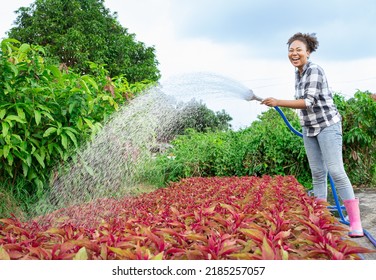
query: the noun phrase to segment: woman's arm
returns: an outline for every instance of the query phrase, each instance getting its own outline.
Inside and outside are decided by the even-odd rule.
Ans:
[[[285,107],[295,109],[305,109],[307,108],[304,99],[292,100],[280,100],[270,97],[265,99],[260,103],[271,107],[276,107],[274,106]]]

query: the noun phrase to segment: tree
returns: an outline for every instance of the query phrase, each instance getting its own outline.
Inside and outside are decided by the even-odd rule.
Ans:
[[[144,43],[135,40],[135,35],[128,33],[126,28],[122,27],[117,20],[117,12],[112,14],[104,5],[104,0],[37,0],[28,7],[22,7],[16,11],[17,17],[14,27],[8,32],[8,36],[21,42],[43,46],[51,56],[55,60],[84,74],[90,72],[88,61],[94,62],[98,64],[104,64],[111,77],[122,75],[131,83],[147,80],[156,82],[160,77],[154,47],[146,47]]]
[[[206,104],[199,102],[195,100],[191,100],[191,101],[177,108],[178,112],[178,116],[174,128],[170,129],[173,131],[172,136],[179,135],[183,135],[186,129],[193,129],[198,132],[219,131],[227,131],[231,129],[230,121],[232,120],[232,117],[225,112],[224,110],[215,112],[207,108]]]
[[[224,110],[215,112],[211,110],[203,103],[192,100],[185,107],[182,111],[182,113],[185,117],[181,119],[181,126],[183,130],[189,128],[193,128],[198,132],[217,131],[215,130],[223,131],[228,131],[231,127],[230,121],[232,120],[232,117],[225,112]]]

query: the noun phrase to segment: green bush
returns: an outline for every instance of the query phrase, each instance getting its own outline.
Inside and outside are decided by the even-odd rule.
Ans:
[[[293,175],[302,183],[307,186],[310,186],[311,179],[310,171],[302,139],[290,131],[276,110],[270,109],[261,115],[257,121],[253,122],[251,126],[247,129],[247,152],[244,161],[244,165],[249,174],[261,175],[265,174],[276,175]],[[299,119],[296,113],[292,109],[281,108],[291,125],[299,131],[300,129]]]
[[[154,163],[149,166],[155,181],[162,182],[177,181],[182,178],[198,176],[204,177],[213,176],[234,176],[261,175],[265,174],[274,175],[280,174],[285,175],[294,174],[301,182],[310,182],[310,173],[301,138],[294,135],[286,126],[275,110],[269,110],[261,115],[259,120],[253,122],[249,128],[239,131],[223,131],[200,133],[193,130],[188,130],[185,135],[179,135],[171,143],[173,147],[165,153],[157,157]],[[292,110],[285,109],[285,113],[293,125],[297,126],[298,118]]]
[[[357,91],[351,99],[345,101],[344,96],[336,95],[335,100],[337,106],[343,118],[343,140],[344,160],[345,166],[351,181],[354,185],[361,186],[376,187],[376,101],[371,96],[370,92],[365,92]]]
[[[66,68],[45,62],[45,50],[41,47],[21,43],[13,39],[6,39],[1,42],[0,65],[0,180],[9,182],[10,185],[17,185],[18,180],[25,181],[22,185],[30,195],[41,196],[45,189],[45,183],[49,181],[51,173],[56,164],[66,160],[74,154],[75,149],[84,143],[101,128],[101,123],[117,109],[119,105],[147,86],[147,82],[131,85],[122,77],[111,80],[103,67],[90,62],[90,66],[96,75],[79,75]]]

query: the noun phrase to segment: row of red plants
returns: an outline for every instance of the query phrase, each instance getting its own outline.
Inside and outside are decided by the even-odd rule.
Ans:
[[[15,217],[7,219],[0,219],[0,259],[112,259],[190,259],[249,259],[264,260],[287,259],[361,259],[360,254],[371,252],[346,238],[347,230],[327,209],[325,202],[317,202],[306,194],[304,187],[292,176],[261,177],[233,177],[189,178],[162,189],[135,197],[127,197],[119,200],[111,199],[103,199],[86,204],[71,207],[57,211],[33,221],[21,222]]]

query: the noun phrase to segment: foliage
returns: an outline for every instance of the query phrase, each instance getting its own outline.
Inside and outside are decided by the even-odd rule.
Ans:
[[[188,128],[192,128],[198,132],[217,131],[224,131],[229,130],[232,126],[228,123],[233,119],[224,110],[215,112],[207,108],[207,107],[204,103],[195,101],[191,101],[185,106],[184,111],[184,115],[181,119],[182,125],[180,125],[180,129],[177,134],[178,135],[184,134],[184,131]]]
[[[101,128],[101,123],[124,102],[125,98],[130,96],[148,85],[142,84],[130,85],[121,77],[115,80],[110,79],[106,70],[101,66],[91,63],[91,67],[97,75],[79,75],[63,67],[61,68],[45,61],[45,51],[42,47],[21,43],[13,39],[6,39],[1,42],[0,65],[0,121],[1,125],[0,142],[0,181],[12,181],[13,186],[20,177],[28,183],[25,187],[28,194],[40,196],[43,192],[44,182],[48,181],[52,169],[57,162],[66,160],[72,155],[72,151],[86,141]]]
[[[23,7],[15,11],[18,15],[13,28],[8,32],[8,36],[29,44],[39,45],[45,48],[50,57],[67,66],[75,69],[84,74],[91,73],[86,61],[91,61],[97,64],[105,64],[111,77],[123,75],[130,83],[139,82],[144,80],[157,81],[160,76],[154,47],[146,47],[144,43],[135,40],[135,35],[128,33],[127,29],[121,26],[117,19],[117,13],[112,14],[104,5],[104,0],[37,0],[28,7]]]
[[[344,157],[345,167],[353,184],[360,186],[376,186],[376,102],[373,96],[368,92],[357,91],[353,97],[346,101],[343,96],[336,95],[335,102],[343,118],[343,129]]]
[[[237,132],[231,131],[219,131],[200,133],[189,129],[185,135],[180,135],[171,142],[172,148],[157,157],[156,161],[150,168],[155,177],[149,176],[150,180],[161,182],[177,181],[183,178],[195,176],[233,176],[256,175],[287,175],[294,174],[302,182],[310,182],[309,166],[306,158],[302,140],[291,133],[275,110],[269,110],[261,115],[259,119],[251,124],[249,128]],[[285,113],[295,127],[299,127],[299,121],[297,116],[292,110],[284,109]],[[159,175],[164,179],[158,179]]]
[[[169,127],[167,133],[163,131],[158,132],[160,133],[159,140],[165,142],[169,142],[174,139],[178,135],[182,135],[186,134],[186,130],[192,129],[197,132],[222,131],[228,131],[231,127],[230,121],[232,120],[231,116],[227,114],[224,110],[216,112],[209,109],[205,104],[200,101],[193,100],[187,103],[178,104],[173,110],[175,110],[176,119],[173,125]]]
[[[257,121],[253,122],[251,126],[245,132],[247,136],[246,141],[248,143],[247,148],[246,157],[244,161],[245,168],[252,174],[256,174],[260,175],[265,174],[295,175],[301,183],[309,184],[311,177],[302,139],[291,132],[279,115],[277,111],[273,109],[269,109],[266,113],[262,114]],[[294,110],[285,108],[281,109],[292,126],[299,130],[300,128],[299,119]]]
[[[302,186],[292,177],[265,176],[261,178],[255,177],[190,178],[174,184],[167,188],[133,198],[125,198],[119,201],[107,199],[58,211],[38,220],[23,224],[15,218],[0,220],[0,259],[160,259],[180,260],[207,259],[238,259],[271,260],[322,259],[342,260],[360,259],[358,254],[372,252],[343,237],[347,234],[346,228],[337,221],[326,208],[327,204],[323,202],[316,202],[313,197],[309,197]]]

